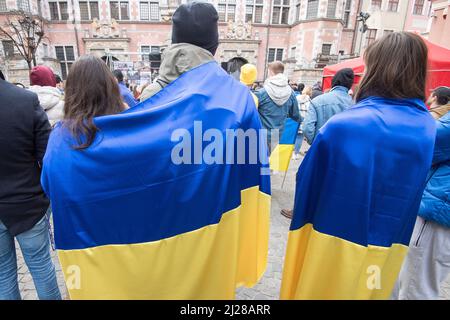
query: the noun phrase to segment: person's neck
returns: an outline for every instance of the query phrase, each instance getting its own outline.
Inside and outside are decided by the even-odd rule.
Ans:
[[[339,89],[341,90],[349,92],[348,91],[350,90],[346,87],[341,85],[337,85],[335,86],[330,90],[334,90]]]
[[[446,105],[442,105],[435,103],[434,103],[430,105],[430,110],[437,109],[445,106]]]

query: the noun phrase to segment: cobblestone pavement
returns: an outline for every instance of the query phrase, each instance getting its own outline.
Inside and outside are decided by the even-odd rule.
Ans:
[[[278,299],[280,290],[282,271],[290,220],[280,215],[281,208],[289,208],[293,206],[293,200],[295,184],[295,175],[301,160],[294,160],[291,164],[283,185],[283,174],[277,174],[272,176],[272,201],[271,214],[270,237],[268,263],[266,271],[260,282],[252,288],[241,288],[237,289],[236,299],[243,300],[259,300]],[[19,249],[17,250],[18,258],[18,262],[19,284],[23,299],[28,300],[32,300],[37,299],[37,297],[33,282]],[[67,293],[64,284],[63,275],[55,253],[52,252],[57,272],[57,276],[63,298],[67,299]],[[450,300],[450,276],[444,284],[441,293],[441,299]]]

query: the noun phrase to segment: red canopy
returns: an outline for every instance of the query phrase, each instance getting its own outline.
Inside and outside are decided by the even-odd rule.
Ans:
[[[424,40],[428,48],[428,64],[429,66],[426,92],[429,93],[435,88],[441,86],[450,86],[450,50],[439,46],[425,39]],[[325,91],[331,88],[332,77],[340,70],[344,68],[352,68],[355,73],[355,84],[359,83],[364,71],[364,60],[360,57],[354,59],[346,60],[341,63],[325,67],[323,71],[323,90]]]

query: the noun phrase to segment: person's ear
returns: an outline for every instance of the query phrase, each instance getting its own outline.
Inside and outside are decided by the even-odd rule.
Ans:
[[[427,101],[429,105],[431,105],[435,103],[437,99],[437,97],[433,94],[431,94],[428,99],[428,101]]]

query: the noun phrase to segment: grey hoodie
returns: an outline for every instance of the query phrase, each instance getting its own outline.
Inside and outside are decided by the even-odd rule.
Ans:
[[[292,89],[288,83],[288,78],[283,74],[281,73],[267,79],[264,84],[264,88],[269,96],[276,105],[281,106],[289,99],[292,93]]]
[[[178,43],[170,46],[164,51],[158,77],[154,82],[145,88],[141,95],[140,100],[141,102],[148,99],[157,93],[170,83],[176,79],[182,74],[193,68],[210,61],[214,61],[214,57],[209,51],[194,45],[186,43]]]

